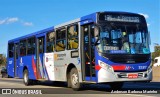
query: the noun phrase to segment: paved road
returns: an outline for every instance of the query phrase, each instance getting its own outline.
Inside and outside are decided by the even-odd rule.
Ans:
[[[83,90],[79,91],[73,91],[72,89],[68,88],[66,88],[66,84],[64,83],[58,83],[54,84],[50,82],[42,82],[35,85],[27,86],[24,85],[22,79],[4,78],[0,78],[0,88],[10,88],[16,90],[35,90],[33,89],[39,90],[43,93],[47,93],[47,95],[45,94],[45,97],[47,96],[47,97],[82,97],[86,96],[91,97],[102,97],[110,95],[108,96],[120,97],[120,95],[124,96],[125,97],[131,96],[132,97],[137,97],[135,96],[141,97],[139,96],[148,97],[156,97],[160,96],[159,94],[142,94],[140,92],[147,90],[145,91],[149,92],[153,92],[151,93],[158,91],[160,92],[160,82],[142,83],[125,83],[122,90],[117,91],[120,92],[124,92],[124,93],[129,91],[129,90],[133,93],[134,91],[134,94],[111,94],[111,92],[118,92],[116,91],[111,90],[109,86],[107,85],[85,85]],[[23,97],[30,96],[35,97],[39,97],[43,96],[44,97],[44,95],[0,95],[0,97],[20,97],[18,96]],[[141,94],[135,94],[136,91]]]

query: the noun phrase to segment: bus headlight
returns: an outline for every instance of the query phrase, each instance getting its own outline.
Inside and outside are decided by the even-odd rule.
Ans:
[[[104,62],[103,62],[99,60],[98,61],[98,62],[100,66],[101,67],[106,70],[112,72],[113,72],[113,68],[109,65]]]
[[[150,65],[147,70],[147,73],[150,73],[152,70],[152,65]]]

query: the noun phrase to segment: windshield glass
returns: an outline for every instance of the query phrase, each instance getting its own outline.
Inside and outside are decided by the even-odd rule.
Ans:
[[[100,26],[100,33],[99,42],[100,42],[98,46],[98,50],[101,52],[105,53],[109,53],[116,54],[114,53],[129,54],[149,54],[150,52],[149,50],[148,35],[147,31],[145,27],[140,26],[140,24],[128,25],[117,25],[113,23],[110,23],[112,24]]]

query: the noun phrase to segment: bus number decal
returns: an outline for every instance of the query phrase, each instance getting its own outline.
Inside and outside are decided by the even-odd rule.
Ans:
[[[147,66],[138,66],[140,70],[141,69],[147,69]]]

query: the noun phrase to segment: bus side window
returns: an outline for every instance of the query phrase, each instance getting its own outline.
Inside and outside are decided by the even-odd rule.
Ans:
[[[56,33],[56,48],[55,46],[56,51],[64,51],[66,46],[66,29],[59,29],[61,30],[57,30]]]
[[[46,52],[53,52],[54,51],[55,39],[55,32],[50,32],[48,33],[47,34],[47,40],[46,44],[47,42],[46,48]]]
[[[35,37],[30,38],[28,39],[27,50],[27,55],[34,54],[35,54]]]
[[[10,59],[11,58],[13,57],[14,48],[14,44],[13,43],[9,43],[8,46],[8,51],[9,55],[8,53]]]
[[[78,47],[78,25],[77,24],[75,25],[69,26],[67,32],[67,37],[68,39],[67,44],[67,48],[70,49],[77,49]]]
[[[25,56],[26,54],[26,40],[22,40],[21,42],[20,40],[20,56]]]

